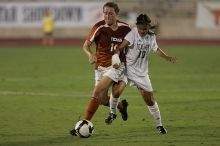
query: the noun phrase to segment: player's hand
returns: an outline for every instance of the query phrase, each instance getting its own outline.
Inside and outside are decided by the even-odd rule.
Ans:
[[[175,57],[168,57],[168,59],[167,60],[173,63],[176,63],[177,62],[177,58]]]
[[[112,66],[117,69],[118,68],[120,67],[121,63],[120,59],[118,54],[114,54],[112,57]]]
[[[89,63],[92,64],[96,63],[97,61],[97,59],[95,55],[90,55],[89,58]]]

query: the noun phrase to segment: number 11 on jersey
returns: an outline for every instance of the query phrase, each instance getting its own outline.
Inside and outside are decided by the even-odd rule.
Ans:
[[[116,49],[118,45],[118,44],[111,43],[111,51],[112,53],[115,49],[116,51]]]

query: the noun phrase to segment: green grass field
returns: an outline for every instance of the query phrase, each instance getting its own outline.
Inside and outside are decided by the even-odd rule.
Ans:
[[[174,64],[164,61],[154,54],[150,55],[149,69],[152,83],[155,90],[155,97],[160,107],[164,126],[168,129],[168,135],[159,135],[156,130],[154,122],[142,98],[135,88],[127,87],[121,98],[126,98],[129,102],[129,121],[123,122],[119,115],[112,125],[105,125],[104,120],[108,112],[108,108],[101,106],[95,115],[92,122],[96,128],[92,137],[85,139],[70,136],[69,131],[83,114],[85,110],[94,86],[94,73],[93,66],[89,64],[87,58],[79,48],[64,48],[60,47],[46,48],[34,47],[36,48],[0,48],[0,145],[3,146],[220,146],[220,47],[163,47],[164,51],[171,55],[178,56],[178,63]]]

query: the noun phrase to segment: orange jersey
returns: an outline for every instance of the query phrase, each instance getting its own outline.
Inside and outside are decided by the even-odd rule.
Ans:
[[[114,48],[121,43],[128,32],[130,32],[131,29],[130,29],[129,25],[123,22],[117,21],[118,27],[118,29],[114,31],[106,24],[104,20],[100,21],[94,25],[91,31],[87,37],[87,40],[91,42],[95,42],[96,46],[96,56],[97,58],[96,69],[98,66],[107,67],[111,66],[111,62],[112,56],[114,53]],[[121,61],[124,62],[125,62],[125,54],[121,52],[120,57]]]

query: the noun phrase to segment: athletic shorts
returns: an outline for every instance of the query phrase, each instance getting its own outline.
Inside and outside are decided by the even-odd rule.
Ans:
[[[111,66],[106,68],[106,67],[99,66],[97,70],[95,70],[95,85],[97,85],[101,80],[103,76],[107,76],[113,80],[114,82],[123,81],[127,84],[128,81],[126,76],[125,75],[125,66],[124,64],[120,64],[122,65],[117,69],[116,69]]]
[[[132,75],[132,73],[128,73],[127,76],[127,77],[130,82],[130,86],[135,86],[149,92],[152,92],[153,90],[152,85],[150,80],[149,75],[143,76],[139,76],[133,73]]]

